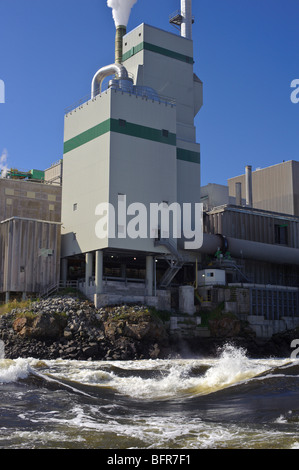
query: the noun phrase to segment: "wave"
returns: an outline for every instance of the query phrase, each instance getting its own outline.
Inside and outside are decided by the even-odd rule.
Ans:
[[[3,359],[0,360],[0,383],[5,384],[18,381],[20,379],[26,379],[32,371],[32,368],[30,364],[31,360],[25,359],[20,358],[15,360]]]
[[[242,384],[250,382],[254,379],[265,380],[280,375],[299,375],[299,364],[285,360],[254,360],[247,358],[245,350],[227,344],[215,359],[158,360],[101,362],[95,361],[46,360],[42,361],[35,359],[0,360],[0,383],[4,384],[34,377],[40,379],[46,387],[52,385],[66,388],[70,391],[91,396],[108,390],[124,397],[133,399],[156,400],[181,399],[196,397],[210,394]]]

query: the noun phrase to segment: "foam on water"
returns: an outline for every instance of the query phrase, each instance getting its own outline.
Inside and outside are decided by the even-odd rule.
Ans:
[[[196,361],[172,361],[170,369],[161,376],[149,379],[143,379],[139,377],[133,377],[127,378],[116,377],[111,382],[111,386],[113,386],[121,393],[134,397],[141,397],[151,399],[160,399],[211,393],[226,387],[231,386],[245,380],[252,378],[266,370],[270,366],[267,364],[256,363],[247,358],[244,350],[230,346],[226,346],[217,360],[211,362],[210,368],[201,376],[193,376],[190,374]]]
[[[254,361],[247,358],[245,350],[228,345],[222,350],[219,358],[208,360],[158,360],[118,362],[90,362],[70,361],[60,362],[55,377],[62,378],[87,385],[110,388],[121,394],[134,399],[139,398],[154,400],[177,398],[207,394],[239,383],[257,376],[271,367],[271,363],[267,361]],[[150,372],[150,377],[145,377],[138,374],[139,368]],[[119,372],[126,370],[125,375]],[[194,369],[200,372],[193,373]],[[54,366],[58,366],[57,361]]]
[[[216,359],[193,359],[126,361],[75,361],[58,359],[38,361],[34,359],[0,360],[0,384],[4,393],[2,405],[8,411],[0,429],[0,447],[44,447],[141,448],[281,448],[298,448],[298,415],[296,402],[288,402],[288,408],[278,406],[277,413],[265,406],[265,414],[257,412],[256,422],[252,420],[251,410],[243,409],[239,399],[226,408],[222,400],[230,396],[229,388],[253,379],[257,390],[259,385],[269,387],[268,380],[274,377],[279,380],[281,376],[286,380],[290,379],[296,388],[297,370],[289,360],[265,359],[248,359],[244,350],[227,345]],[[25,387],[6,387],[6,384],[27,378]],[[224,395],[207,396],[224,388],[228,389]],[[250,395],[250,387],[246,387],[245,404]],[[32,374],[44,381],[37,382],[31,381]],[[244,388],[234,389],[233,394],[239,390],[241,401]],[[215,406],[210,409],[207,405],[210,400]],[[160,407],[157,400],[165,400]],[[47,386],[50,382],[56,386]]]
[[[32,373],[31,361],[27,359],[23,359],[19,358],[20,359],[12,360],[4,359],[0,360],[0,383],[5,384],[3,383],[8,383],[15,382],[20,379],[24,379],[28,377],[31,371]]]

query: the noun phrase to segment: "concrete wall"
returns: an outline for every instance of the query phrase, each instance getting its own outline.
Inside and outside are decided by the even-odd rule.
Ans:
[[[45,170],[44,175],[45,173],[45,180],[49,183],[57,185],[61,185],[62,183],[62,160],[59,160],[59,161],[55,163]]]
[[[126,35],[123,41],[124,65],[135,77],[136,84],[153,88],[157,93],[173,98],[176,103],[176,127],[177,149],[177,201],[181,203],[200,203],[200,146],[196,141],[196,130],[194,124],[194,118],[203,104],[202,91],[202,83],[194,73],[193,54],[193,42],[180,36],[153,27],[146,24],[142,24]]]
[[[221,185],[217,184],[210,183],[205,186],[201,186],[200,193],[200,198],[201,196],[200,202],[204,203],[204,210],[208,211],[220,205],[229,204],[230,200],[229,199],[229,191],[228,186]]]
[[[111,247],[116,248],[160,252],[162,248],[155,248],[153,239],[102,239],[96,238],[95,227],[100,217],[95,214],[96,205],[104,202],[113,204],[117,219],[117,205],[119,193],[127,196],[127,205],[137,202],[143,203],[149,211],[151,203],[160,203],[165,200],[170,204],[176,200],[176,148],[175,143],[176,121],[176,107],[110,89],[65,118],[65,150],[63,166],[63,199],[62,204],[63,238],[62,251],[65,256]],[[103,125],[103,133],[98,136],[91,135],[93,129],[99,125]],[[169,138],[162,136],[162,129],[168,130]],[[118,231],[118,221],[116,220],[116,236]],[[87,132],[90,140],[84,141]],[[69,150],[70,141],[74,148]],[[133,218],[128,216],[127,222]],[[119,123],[121,118],[123,126]]]
[[[12,179],[0,178],[0,221],[14,217],[21,217],[56,222],[60,222],[61,218],[61,188],[62,187],[22,180]]]
[[[196,93],[198,86],[198,78],[193,76],[193,42],[176,34],[170,33],[145,24],[142,24],[136,28],[125,36],[123,40],[123,49],[124,65],[134,76],[137,84],[151,87],[156,90],[159,94],[175,98],[177,105],[177,136],[182,139],[195,142],[195,136],[194,117],[202,103],[195,105],[194,100],[202,97]]]
[[[292,318],[294,317],[283,317],[279,320],[267,320],[262,316],[247,316],[247,320],[249,323],[251,328],[255,331],[258,338],[270,338],[274,334],[290,329],[293,329],[299,326],[299,317]]]
[[[95,225],[96,221],[95,208],[102,201],[109,201],[109,161],[110,139],[109,133],[105,133],[88,141],[83,145],[79,145],[84,141],[84,133],[109,119],[110,113],[110,93],[107,92],[65,116],[64,137],[65,143],[73,139],[79,139],[71,147],[65,148],[63,162],[62,212],[62,257],[69,256],[74,254],[108,246],[107,240],[97,240],[95,234]]]

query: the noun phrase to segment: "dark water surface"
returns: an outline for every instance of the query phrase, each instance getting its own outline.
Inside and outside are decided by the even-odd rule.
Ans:
[[[64,360],[42,361],[34,359],[0,360],[0,449],[299,449],[299,361],[287,359],[248,359],[244,351],[227,346],[219,357],[214,359],[156,360],[107,362],[71,361]]]

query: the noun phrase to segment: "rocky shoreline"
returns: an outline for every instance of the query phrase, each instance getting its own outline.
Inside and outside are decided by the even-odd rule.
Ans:
[[[293,339],[299,338],[299,330],[286,331],[276,335],[267,341],[258,340],[249,328],[239,328],[237,335],[221,336],[206,338],[200,338],[195,336],[185,337],[170,332],[167,323],[163,322],[154,310],[145,306],[127,305],[96,309],[89,301],[66,295],[53,297],[31,303],[29,308],[14,308],[8,313],[0,316],[0,339],[4,342],[5,358],[12,359],[30,357],[41,359],[101,360],[125,360],[200,357],[216,357],[222,347],[228,343],[246,350],[248,357],[258,358],[267,357],[290,357],[292,352],[291,343]]]

